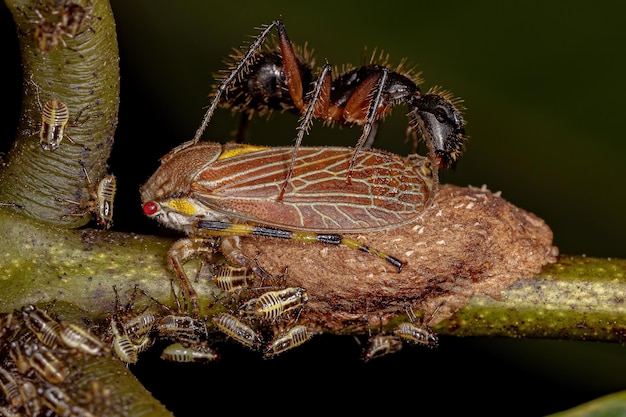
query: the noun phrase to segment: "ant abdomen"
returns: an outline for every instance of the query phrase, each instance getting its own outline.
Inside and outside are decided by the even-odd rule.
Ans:
[[[244,113],[244,117],[250,118],[256,112],[262,116],[268,114],[272,111],[287,111],[299,115],[301,110],[296,107],[289,91],[282,59],[279,52],[263,51],[257,55],[254,63],[248,67],[248,76],[234,82],[228,89],[220,105],[236,112]],[[300,73],[302,77],[303,89],[308,90],[313,79],[311,64],[298,59]]]

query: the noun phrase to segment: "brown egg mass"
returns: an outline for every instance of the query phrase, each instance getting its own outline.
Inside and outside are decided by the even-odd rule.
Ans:
[[[347,236],[406,262],[401,272],[380,258],[348,247],[253,237],[242,238],[243,252],[275,276],[285,273],[285,286],[307,288],[309,300],[300,320],[319,330],[340,333],[352,327],[367,329],[368,322],[377,325],[404,311],[409,304],[417,314],[422,313],[427,325],[432,326],[447,318],[466,305],[474,294],[485,294],[497,299],[501,290],[519,280],[531,278],[540,271],[545,264],[557,262],[558,248],[552,245],[553,233],[547,224],[537,216],[513,205],[486,188],[441,185],[432,206],[414,223],[398,228]]]

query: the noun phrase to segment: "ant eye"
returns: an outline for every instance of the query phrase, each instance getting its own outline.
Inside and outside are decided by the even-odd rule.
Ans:
[[[435,108],[434,115],[436,118],[440,123],[444,123],[448,121],[449,119],[448,115],[445,108],[441,107]]]
[[[153,215],[157,212],[159,208],[158,204],[153,201],[147,201],[143,206],[143,212],[147,215]]]

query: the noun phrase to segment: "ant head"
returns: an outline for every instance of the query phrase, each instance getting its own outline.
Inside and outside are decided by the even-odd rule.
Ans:
[[[431,90],[426,94],[420,96],[414,103],[414,108],[411,113],[412,124],[430,149],[434,151],[439,168],[450,169],[454,167],[463,150],[464,144],[467,138],[465,134],[464,123],[460,110],[450,98],[448,93],[440,93],[435,90]]]

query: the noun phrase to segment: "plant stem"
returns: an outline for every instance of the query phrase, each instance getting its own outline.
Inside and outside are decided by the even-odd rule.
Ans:
[[[119,56],[113,15],[108,0],[94,0],[86,18],[72,39],[58,27],[66,2],[61,6],[52,6],[30,0],[7,1],[6,4],[11,11],[16,24],[22,57],[23,75],[23,98],[21,116],[13,148],[8,153],[0,174],[0,201],[19,205],[23,213],[40,221],[64,227],[78,227],[86,224],[92,216],[86,211],[75,213],[77,203],[89,200],[89,182],[85,174],[95,183],[106,174],[106,163],[112,148],[119,106]],[[58,133],[59,147],[53,151],[41,149],[39,134],[42,128],[42,108],[50,100],[58,100],[68,105],[69,117],[63,133]],[[39,40],[45,35],[57,42],[56,46],[40,49],[36,35],[41,33]]]
[[[169,282],[173,277],[167,262],[167,252],[174,239],[89,229],[83,230],[70,230],[46,226],[4,208],[0,213],[0,234],[8,238],[0,240],[0,269],[6,271],[0,283],[0,312],[9,312],[28,304],[49,302],[56,300],[69,302],[89,312],[91,321],[100,321],[114,313],[115,297],[113,286],[121,293],[138,286],[161,301],[175,308],[175,303],[170,291]],[[557,263],[547,265],[534,277],[521,280],[503,290],[499,301],[486,295],[477,295],[463,308],[434,327],[436,333],[461,336],[533,337],[578,340],[624,341],[624,318],[626,311],[623,301],[626,288],[626,260],[595,258],[580,256],[561,256]],[[212,305],[220,295],[211,283],[195,283],[202,305]],[[407,318],[400,312],[395,313],[389,325]],[[196,265],[190,261],[190,275]],[[210,314],[210,310],[203,310],[203,314]]]

